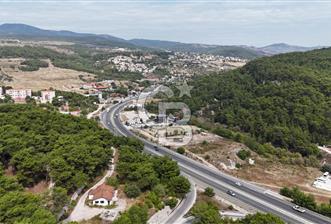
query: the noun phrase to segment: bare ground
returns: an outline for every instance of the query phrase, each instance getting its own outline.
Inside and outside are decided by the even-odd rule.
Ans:
[[[7,65],[12,65],[17,66],[23,59],[5,59],[0,60],[0,65],[3,71],[13,79],[11,82],[7,81],[3,84],[10,86],[14,88],[26,88],[31,89],[35,91],[52,88],[54,89],[66,91],[74,91],[79,92],[80,85],[84,82],[78,77],[83,75],[84,79],[94,79],[95,75],[89,73],[55,67],[49,62],[50,67],[46,68],[41,68],[37,71],[29,72],[24,72],[17,69],[18,68],[14,69]]]
[[[259,156],[253,152],[251,157],[255,160],[255,165],[250,165],[245,161],[243,161],[236,156],[236,153],[243,148],[247,149],[244,145],[229,140],[219,139],[219,140],[206,144],[199,144],[187,146],[187,149],[204,159],[219,169],[238,177],[255,183],[259,185],[273,190],[278,192],[282,187],[286,186],[290,187],[297,186],[307,193],[313,194],[318,202],[329,203],[331,196],[331,192],[321,190],[312,187],[313,181],[322,174],[318,168],[299,166],[280,163],[277,159],[273,158],[267,159]],[[233,163],[238,163],[242,165],[241,169],[230,169],[230,160]]]

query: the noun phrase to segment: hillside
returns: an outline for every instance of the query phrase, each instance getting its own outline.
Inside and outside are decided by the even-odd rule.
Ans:
[[[331,137],[331,48],[301,53],[292,53],[263,58],[252,61],[242,68],[220,75],[213,74],[208,76],[198,77],[190,84],[194,86],[192,93],[192,98],[186,100],[195,114],[202,108],[203,116],[220,123],[232,130],[248,133],[260,143],[271,143],[276,147],[286,148],[294,152],[298,152],[305,156],[319,153],[316,144],[329,144]]]
[[[0,27],[0,37],[5,38],[31,39],[36,40],[58,40],[71,41],[76,43],[94,45],[102,46],[121,47],[136,48],[138,47],[123,39],[111,35],[83,33],[78,33],[70,31],[58,31],[42,29],[32,26],[24,24],[2,24]]]
[[[216,45],[194,44],[182,43],[178,42],[168,41],[153,40],[137,39],[133,39],[129,41],[139,46],[144,46],[144,47],[160,49],[172,51],[183,52],[201,53],[205,53],[225,56],[228,57],[238,57],[242,58],[251,59],[265,55],[263,52],[257,49],[252,49],[247,47],[241,46],[224,46]]]
[[[267,54],[273,55],[276,54],[284,53],[297,52],[303,52],[312,50],[322,48],[320,47],[304,47],[300,46],[290,45],[283,43],[279,43],[277,44],[273,44],[259,48],[259,49]]]

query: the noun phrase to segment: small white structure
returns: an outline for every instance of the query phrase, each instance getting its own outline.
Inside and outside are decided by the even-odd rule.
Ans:
[[[325,172],[322,176],[316,179],[315,180],[313,184],[313,187],[318,188],[324,190],[331,191],[331,180],[330,176],[328,172]]]
[[[103,184],[94,189],[91,190],[88,195],[88,199],[91,200],[92,200],[92,204],[96,206],[106,206],[110,205],[114,202],[117,201],[117,190],[114,190],[113,187],[109,186],[104,183]]]
[[[3,94],[3,89],[0,85],[0,98]]]
[[[53,98],[55,98],[55,91],[49,90],[43,90],[45,91],[41,91],[41,100],[40,98],[41,103],[52,103]]]
[[[250,165],[254,165],[255,164],[255,160],[254,160],[250,158],[249,157],[249,161],[248,161]]]
[[[226,217],[231,219],[234,220],[239,220],[245,218],[245,216],[248,214],[237,211],[220,211],[219,213],[222,217]]]
[[[31,89],[8,89],[10,90],[6,90],[6,94],[10,96],[11,96],[11,98],[15,101],[25,101],[26,97],[30,97],[32,96],[32,92]]]

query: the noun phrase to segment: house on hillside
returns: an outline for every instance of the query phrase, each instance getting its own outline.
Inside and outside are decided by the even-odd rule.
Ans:
[[[15,102],[20,102],[25,101],[26,97],[30,97],[32,96],[32,92],[31,89],[8,89],[7,91],[6,89],[6,94],[10,96]]]
[[[41,91],[41,97],[40,99],[41,103],[52,103],[52,102],[55,97],[55,91],[51,90],[45,90]]]
[[[107,206],[112,204],[112,203],[117,201],[117,190],[114,190],[114,188],[104,183],[103,184],[94,189],[90,190],[90,191],[88,194],[88,199],[92,201],[92,205],[99,206]]]

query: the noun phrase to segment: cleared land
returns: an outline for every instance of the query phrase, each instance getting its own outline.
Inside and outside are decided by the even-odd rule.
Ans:
[[[13,81],[4,81],[3,84],[15,88],[28,88],[34,90],[34,91],[51,88],[59,90],[80,92],[79,87],[84,82],[80,77],[86,80],[94,79],[95,75],[89,73],[55,67],[49,62],[49,68],[41,68],[37,71],[29,72],[24,72],[18,69],[18,65],[25,59],[0,59],[0,65],[1,69],[6,75],[11,77]]]
[[[185,148],[207,161],[219,169],[246,180],[257,183],[262,186],[276,191],[285,186],[297,186],[305,192],[313,194],[318,202],[328,203],[331,196],[331,192],[320,190],[312,187],[312,184],[317,177],[321,176],[322,172],[320,172],[318,168],[307,167],[295,165],[292,165],[281,163],[275,158],[262,158],[252,151],[250,158],[254,159],[255,164],[251,165],[246,161],[241,160],[236,154],[240,149],[244,149],[248,150],[244,145],[228,140],[220,138],[211,142],[192,145]],[[235,164],[239,164],[242,166],[239,170],[233,166]]]

